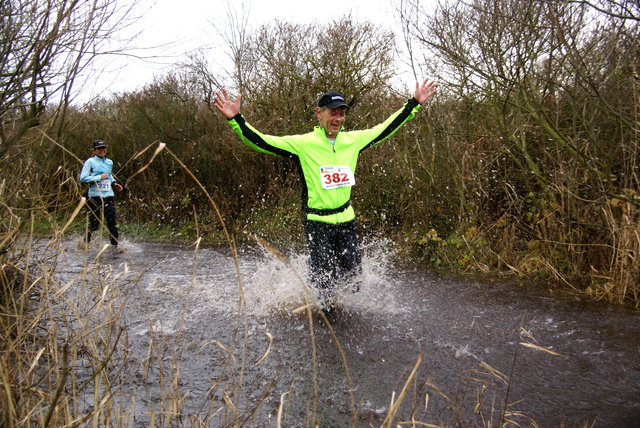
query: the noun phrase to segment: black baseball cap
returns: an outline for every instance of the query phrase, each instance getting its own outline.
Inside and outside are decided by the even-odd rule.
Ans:
[[[333,91],[326,93],[322,95],[318,101],[318,107],[326,107],[332,109],[342,106],[348,108],[349,108],[344,98],[340,93]]]
[[[101,140],[96,140],[98,141],[94,141],[93,146],[94,149],[102,148],[106,148],[108,147],[106,143],[105,142]]]

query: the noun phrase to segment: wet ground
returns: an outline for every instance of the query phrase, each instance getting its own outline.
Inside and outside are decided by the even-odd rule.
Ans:
[[[336,311],[326,323],[318,311],[299,310],[314,298],[304,285],[305,256],[295,254],[286,262],[257,248],[241,252],[236,263],[227,250],[141,242],[125,242],[125,253],[95,259],[96,248],[81,252],[70,241],[59,259],[59,275],[65,280],[87,266],[97,267],[105,276],[114,278],[126,303],[126,329],[130,366],[123,390],[135,398],[131,418],[144,427],[149,409],[163,407],[172,387],[182,398],[178,407],[184,419],[196,416],[216,427],[238,420],[246,426],[276,426],[278,418],[283,426],[380,426],[399,401],[394,423],[412,421],[439,426],[496,426],[509,419],[523,426],[558,427],[563,426],[640,427],[640,313],[600,304],[561,298],[506,282],[461,281],[423,271],[400,269],[387,260],[381,246],[370,245],[364,258],[364,280],[360,293],[340,292]]]

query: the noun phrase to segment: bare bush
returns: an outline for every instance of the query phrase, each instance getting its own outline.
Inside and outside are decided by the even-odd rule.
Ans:
[[[547,278],[576,287],[596,286],[604,277],[610,285],[618,264],[618,252],[637,251],[632,240],[619,238],[609,219],[611,200],[623,201],[639,209],[637,165],[638,145],[638,6],[632,2],[478,1],[445,3],[432,15],[425,14],[418,3],[410,0],[399,3],[414,56],[422,55],[424,65],[430,67],[450,93],[458,100],[457,112],[447,126],[448,132],[470,157],[480,161],[458,171],[460,192],[474,197],[471,215],[495,244],[494,257],[484,257],[484,263],[507,266],[523,275]],[[634,273],[618,284],[616,301],[625,301],[637,294],[638,276]],[[619,247],[623,241],[633,246],[624,250]],[[501,248],[515,250],[504,253]]]

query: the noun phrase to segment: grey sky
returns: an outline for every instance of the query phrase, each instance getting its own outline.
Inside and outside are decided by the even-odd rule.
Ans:
[[[152,81],[154,75],[159,75],[184,58],[185,54],[198,48],[215,46],[215,34],[210,21],[226,17],[228,9],[227,4],[232,4],[238,14],[241,10],[248,11],[251,26],[256,26],[276,19],[303,23],[314,22],[329,22],[349,14],[357,21],[370,21],[391,29],[395,24],[394,2],[379,0],[352,0],[328,1],[318,4],[296,0],[258,1],[250,2],[219,0],[142,0],[136,12],[143,17],[120,36],[125,40],[134,32],[140,32],[134,43],[128,45],[128,49],[140,47],[130,52],[133,56],[124,57],[112,56],[99,63],[80,99],[85,100],[96,94],[106,95],[110,93],[132,90]],[[135,56],[154,59],[141,60]]]

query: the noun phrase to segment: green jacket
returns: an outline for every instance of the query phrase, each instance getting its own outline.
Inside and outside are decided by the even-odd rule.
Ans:
[[[405,105],[382,123],[370,129],[353,131],[340,131],[337,135],[333,146],[326,136],[323,128],[317,125],[311,133],[278,137],[261,133],[247,123],[241,113],[229,119],[229,123],[245,144],[257,151],[293,159],[299,165],[302,176],[302,201],[303,213],[307,219],[335,224],[351,221],[356,217],[350,204],[351,188],[355,182],[354,175],[359,153],[391,136],[406,122],[414,117],[420,106],[416,98],[410,98]]]

